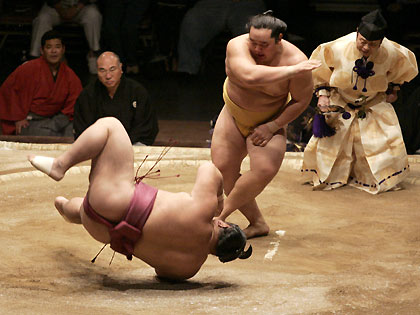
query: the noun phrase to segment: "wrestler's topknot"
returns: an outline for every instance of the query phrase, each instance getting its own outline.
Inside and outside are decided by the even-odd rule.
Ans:
[[[246,28],[249,33],[251,27],[258,29],[262,28],[271,30],[271,38],[274,38],[277,43],[280,34],[285,34],[287,29],[287,24],[283,21],[273,16],[273,10],[268,10],[261,14],[256,15],[250,18],[247,24],[246,23]]]

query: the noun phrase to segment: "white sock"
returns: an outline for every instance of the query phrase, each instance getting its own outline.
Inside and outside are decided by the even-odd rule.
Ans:
[[[50,175],[55,158],[51,157],[40,156],[36,156],[30,161],[33,166],[44,173],[48,175]]]

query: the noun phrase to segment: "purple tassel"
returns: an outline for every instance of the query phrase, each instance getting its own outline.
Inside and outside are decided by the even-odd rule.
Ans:
[[[331,127],[326,123],[324,115],[316,113],[314,117],[313,122],[312,131],[313,129],[313,135],[318,138],[329,137],[335,135],[335,129]]]

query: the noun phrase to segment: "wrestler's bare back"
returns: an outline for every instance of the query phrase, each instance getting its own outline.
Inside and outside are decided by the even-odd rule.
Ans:
[[[226,72],[228,77],[227,90],[229,96],[234,103],[245,109],[252,111],[264,111],[271,110],[275,107],[281,107],[286,103],[291,87],[291,79],[280,81],[273,81],[265,83],[247,83],[240,79],[241,69],[236,69],[235,64],[231,59],[241,58],[243,62],[255,65],[261,64],[262,65],[274,67],[295,65],[308,59],[304,53],[291,43],[283,39],[279,43],[276,48],[276,52],[272,59],[266,64],[258,63],[250,52],[249,45],[249,34],[244,34],[233,39],[229,42],[227,47]],[[299,76],[293,79],[295,85],[300,83]],[[295,87],[295,91],[299,90]]]
[[[209,213],[208,208],[212,205],[205,201],[195,200],[189,193],[175,193],[164,191],[159,191],[154,208],[144,228],[142,237],[136,246],[134,252],[136,256],[144,261],[158,270],[169,270],[173,271],[180,267],[184,273],[187,269],[191,276],[197,272],[207,258],[208,254],[208,245],[213,233],[212,217],[209,217],[203,213]],[[210,212],[214,213],[218,204],[214,203],[214,209]]]

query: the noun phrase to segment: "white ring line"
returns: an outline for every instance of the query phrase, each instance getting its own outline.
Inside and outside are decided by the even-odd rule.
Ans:
[[[279,241],[275,241],[277,242],[270,242],[271,245],[274,245],[274,248],[270,250],[269,249],[264,257],[264,260],[270,260],[270,262],[276,253],[278,249],[279,245]]]
[[[268,260],[272,261],[272,260],[276,253],[277,253],[280,241],[276,241],[274,242],[270,242],[271,245],[274,245],[273,249],[269,250],[271,249],[268,250],[264,257],[264,260]],[[278,231],[274,232],[280,237],[284,236],[286,232],[282,230],[278,230]]]

